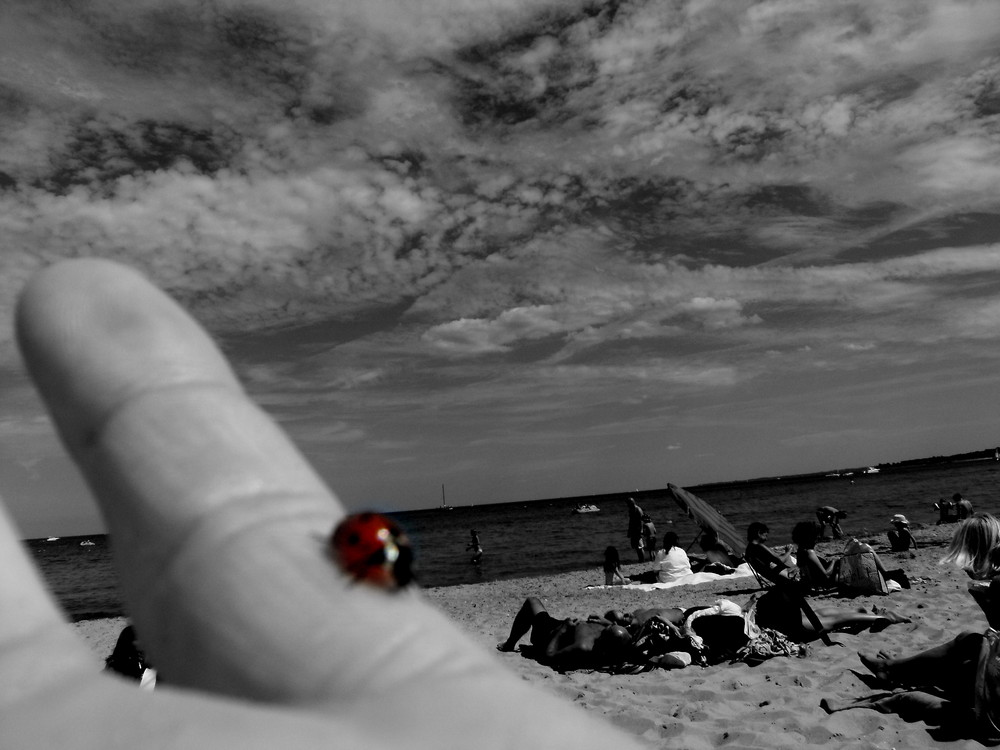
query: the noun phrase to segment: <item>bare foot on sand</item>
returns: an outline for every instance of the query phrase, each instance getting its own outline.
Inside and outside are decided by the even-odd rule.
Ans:
[[[515,650],[517,644],[508,644],[506,641],[504,642],[497,643],[496,647],[498,651],[505,652],[511,652]]]
[[[889,662],[890,658],[885,651],[880,651],[876,654],[867,654],[862,652],[858,652],[859,659],[866,668],[882,681],[889,682]]]

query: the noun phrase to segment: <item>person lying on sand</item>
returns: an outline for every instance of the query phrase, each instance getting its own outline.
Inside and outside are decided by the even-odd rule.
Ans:
[[[674,607],[655,607],[651,608],[642,608],[634,610],[630,613],[626,613],[619,610],[609,610],[604,616],[605,620],[624,626],[633,634],[647,622],[654,617],[675,626],[683,625],[684,618],[684,610]]]
[[[842,702],[827,698],[821,701],[821,707],[829,713],[855,708],[865,708],[898,715],[906,721],[922,720],[931,725],[949,727],[960,735],[994,743],[1000,740],[1000,633],[989,629],[985,634],[963,632],[951,641],[908,657],[894,657],[883,650],[873,654],[859,652],[860,661],[877,679],[888,687],[909,689],[888,694],[884,692],[858,700]]]
[[[626,627],[610,620],[593,615],[585,620],[574,618],[557,619],[551,616],[537,597],[528,597],[514,618],[508,638],[497,645],[497,649],[504,652],[512,652],[521,638],[530,632],[530,643],[539,662],[561,669],[606,666],[624,661],[629,655],[633,636]]]

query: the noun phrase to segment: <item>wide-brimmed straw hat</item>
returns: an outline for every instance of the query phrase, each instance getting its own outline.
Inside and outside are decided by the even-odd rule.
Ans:
[[[899,523],[904,525],[908,525],[908,521],[904,514],[896,514],[891,517],[890,522],[893,523]]]

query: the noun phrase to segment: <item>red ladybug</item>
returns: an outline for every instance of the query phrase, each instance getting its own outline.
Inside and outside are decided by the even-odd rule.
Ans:
[[[410,583],[414,578],[412,570],[413,552],[406,534],[394,521],[383,515],[371,511],[347,516],[336,526],[330,540],[330,554],[345,572],[357,580],[388,589],[402,588]]]

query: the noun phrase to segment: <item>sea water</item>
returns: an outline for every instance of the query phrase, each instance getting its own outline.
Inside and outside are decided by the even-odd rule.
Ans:
[[[392,514],[406,530],[415,548],[418,583],[424,586],[444,586],[556,573],[593,568],[595,584],[604,582],[600,568],[606,546],[617,546],[625,563],[637,561],[626,537],[627,519],[625,500],[631,493],[656,524],[659,539],[667,530],[675,530],[683,547],[693,543],[699,531],[695,523],[684,516],[672,499],[661,492],[650,490],[640,492],[400,512]],[[799,521],[815,519],[815,508],[828,504],[848,512],[841,524],[848,535],[864,535],[886,530],[891,515],[904,512],[913,526],[936,523],[938,516],[933,504],[959,491],[972,502],[977,512],[1000,512],[1000,464],[990,461],[933,468],[833,477],[792,478],[688,488],[725,516],[741,533],[755,519],[767,523],[771,531],[769,543],[776,546],[789,543],[792,526]],[[112,539],[98,536],[29,541],[25,542],[57,600],[73,620],[124,614],[111,552]],[[477,530],[485,552],[480,563],[473,564],[467,547],[472,529]],[[574,515],[573,508],[581,502],[596,503],[600,512]]]

